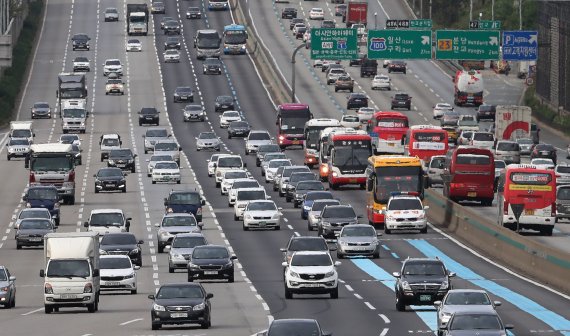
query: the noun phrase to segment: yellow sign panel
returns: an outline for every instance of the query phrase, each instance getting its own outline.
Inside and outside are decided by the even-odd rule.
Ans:
[[[543,191],[545,192],[552,191],[552,186],[548,185],[528,185],[510,184],[509,186],[509,190],[520,191],[532,190],[533,191]]]
[[[453,44],[452,39],[439,39],[438,38],[437,43],[438,50],[447,51],[448,51],[452,50]]]

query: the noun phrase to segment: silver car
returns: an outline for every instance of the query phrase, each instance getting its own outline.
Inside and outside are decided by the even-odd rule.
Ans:
[[[202,132],[198,135],[199,136],[195,138],[196,142],[197,151],[204,150],[213,150],[220,151],[221,149],[221,141],[219,137],[213,132]]]
[[[180,61],[180,53],[178,50],[174,49],[167,49],[163,54],[165,64],[166,63],[175,62],[175,63],[179,63]]]
[[[2,289],[0,292],[0,304],[7,308],[14,308],[16,303],[16,284],[15,286],[16,277],[11,275],[8,269],[4,266],[0,266],[0,288]]]
[[[531,154],[532,148],[534,144],[533,140],[530,138],[520,138],[515,141],[519,144],[520,150],[520,155],[527,155],[527,156]]]
[[[170,245],[176,234],[183,233],[200,232],[203,224],[198,222],[192,213],[168,213],[163,216],[161,223],[156,223],[154,226],[158,228],[157,233],[157,240],[158,252],[160,253],[164,252],[164,248],[168,245]]]
[[[32,119],[39,118],[51,118],[51,109],[49,103],[45,102],[36,102],[31,108],[31,117]]]
[[[566,185],[570,184],[570,166],[566,163],[563,163],[556,165],[555,169],[556,179],[556,184],[559,185]]]
[[[181,233],[175,235],[170,246],[165,247],[164,251],[169,253],[168,262],[169,273],[174,273],[175,270],[179,268],[186,269],[192,253],[196,246],[208,245],[208,242],[202,233],[192,232],[194,233]]]
[[[274,159],[266,163],[263,169],[262,175],[266,176],[265,177],[265,182],[268,183],[274,181],[276,173],[280,166],[281,167],[292,166],[291,160],[287,159]]]
[[[119,16],[117,8],[116,8],[108,7],[110,8],[106,8],[104,14],[104,21],[106,22],[115,21],[119,21]]]
[[[162,127],[152,127],[148,128],[143,136],[144,140],[144,153],[146,154],[150,151],[154,151],[154,146],[157,142],[161,141],[166,140],[171,136],[168,132],[166,128]]]
[[[177,142],[171,139],[166,139],[168,140],[163,140],[156,142],[153,149],[153,153],[157,155],[170,155],[175,162],[180,166],[180,152],[182,149]]]
[[[379,244],[378,236],[382,234],[377,232],[372,225],[366,224],[351,224],[343,227],[337,240],[337,258],[341,259],[347,256],[372,256],[372,258],[377,259],[380,257],[380,242]]]
[[[492,301],[486,291],[473,289],[451,289],[441,301],[435,301],[434,305],[437,309],[437,315],[438,335],[441,335],[443,330],[455,312],[460,312],[477,310],[489,310],[494,312],[496,307],[501,305],[501,302],[497,301]]]
[[[251,153],[256,153],[259,147],[263,145],[270,144],[273,142],[273,138],[267,131],[251,130],[247,138],[245,138],[245,154],[247,155]]]
[[[443,185],[442,175],[444,171],[445,167],[446,157],[442,155],[438,155],[436,156],[432,156],[427,168],[428,182],[428,186],[431,187],[436,184]]]
[[[21,210],[20,211],[16,219],[15,225],[14,225],[16,230],[18,229],[22,220],[30,218],[36,218],[49,219],[56,226],[60,224],[53,221],[50,211],[46,208],[25,208]]]
[[[320,219],[320,215],[325,206],[332,205],[340,205],[340,201],[335,199],[319,199],[314,201],[307,215],[308,225],[308,230],[311,231],[315,230],[318,226],[318,223]]]

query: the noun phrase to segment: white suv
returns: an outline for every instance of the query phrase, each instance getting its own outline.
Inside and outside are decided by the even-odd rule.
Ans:
[[[106,76],[110,74],[111,73],[116,73],[119,77],[123,75],[123,67],[121,61],[118,59],[107,59],[104,64],[104,76]]]
[[[245,154],[247,155],[250,153],[256,153],[260,146],[273,143],[273,137],[266,131],[256,131],[252,130],[245,139]]]
[[[430,207],[426,206],[423,206],[421,199],[417,196],[417,193],[399,192],[401,193],[394,193],[389,199],[386,208],[382,211],[385,216],[385,226],[384,230],[386,234],[390,234],[394,230],[418,230],[422,233],[427,233],[427,225],[426,210]]]
[[[338,299],[338,274],[336,268],[342,263],[339,261],[333,261],[329,253],[324,251],[298,251],[293,254],[289,262],[283,262],[282,265],[285,269],[284,279],[285,281],[285,295],[286,299],[292,299],[294,294],[329,294],[332,299]]]
[[[255,200],[265,200],[271,198],[266,193],[265,189],[262,186],[257,188],[246,188],[238,189],[236,194],[236,198],[234,208],[234,220],[237,221],[243,219],[243,214],[248,202]]]

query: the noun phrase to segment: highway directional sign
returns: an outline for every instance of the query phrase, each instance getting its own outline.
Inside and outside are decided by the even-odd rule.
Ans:
[[[502,59],[509,61],[536,61],[538,56],[538,31],[503,31]]]
[[[358,46],[357,29],[341,28],[311,28],[311,59],[338,60],[350,60],[358,58]]]
[[[432,20],[428,19],[414,19],[410,20],[406,19],[386,19],[386,29],[405,29],[409,28],[414,29],[432,29]]]
[[[498,60],[500,55],[499,48],[499,44],[500,32],[493,30],[438,30],[436,33],[436,59],[443,60]]]
[[[409,27],[413,29],[431,29],[432,27],[432,20],[430,19],[413,19],[415,20],[410,20],[410,24]]]
[[[500,30],[501,28],[501,21],[495,20],[496,21],[486,20],[471,20],[469,28],[472,29],[493,30]]]
[[[368,30],[368,41],[367,45],[368,51],[368,58],[373,59],[431,59],[432,55],[431,30]]]

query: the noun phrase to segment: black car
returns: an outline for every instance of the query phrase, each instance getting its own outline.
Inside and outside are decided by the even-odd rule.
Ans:
[[[90,37],[86,34],[74,34],[71,39],[72,43],[72,48],[74,51],[78,49],[85,50],[89,50],[90,46],[89,45]]]
[[[159,124],[159,112],[156,108],[152,107],[143,107],[139,112],[139,126],[141,126],[144,124],[149,124],[158,126]]]
[[[165,212],[168,213],[189,213],[193,214],[198,222],[202,222],[202,206],[205,205],[205,202],[198,191],[190,191],[172,190],[169,194],[164,200]]]
[[[200,283],[182,283],[178,284],[174,284],[167,284],[160,287],[156,295],[148,295],[149,299],[154,300],[151,311],[151,322],[152,330],[158,330],[164,325],[168,324],[172,325],[191,324],[198,324],[204,329],[211,327],[211,305],[210,300],[214,295],[206,292]]]
[[[164,49],[166,50],[171,49],[175,49],[180,50],[181,48],[181,41],[179,36],[169,36],[164,43]]]
[[[247,121],[234,121],[229,124],[227,131],[228,129],[228,138],[230,139],[233,137],[237,136],[241,137],[245,137],[249,135],[251,128],[251,127]]]
[[[61,197],[58,193],[57,188],[53,185],[46,186],[36,185],[32,185],[27,189],[25,194],[22,198],[23,202],[24,200],[30,208],[43,208],[48,209],[54,221],[56,226],[59,226],[60,220],[60,204],[62,201]]]
[[[235,110],[235,101],[233,97],[231,96],[226,95],[216,96],[214,107],[215,105],[215,112],[222,112],[230,110]]]
[[[335,238],[337,234],[339,234],[343,227],[350,224],[358,224],[358,219],[362,217],[356,214],[356,213],[351,205],[331,205],[326,207],[321,212],[317,230],[318,230],[318,235],[327,238]]]
[[[47,233],[51,233],[55,232],[55,227],[50,219],[42,218],[26,218],[21,221],[15,235],[17,249],[20,249],[24,246],[43,246],[44,242],[44,237]]]
[[[298,23],[303,23],[305,22],[303,18],[293,18],[290,22],[290,30],[293,30],[294,26]]]
[[[123,170],[130,170],[131,173],[135,173],[135,159],[137,156],[137,154],[133,154],[132,150],[129,148],[122,148],[120,149],[111,149],[109,153],[107,164],[108,167],[115,167],[119,168]]]
[[[504,324],[495,310],[491,309],[487,309],[475,308],[476,309],[461,310],[454,313],[447,324],[441,335],[450,336],[480,335],[491,336],[500,336],[510,334],[507,330],[514,329],[514,326],[510,324]]]
[[[296,39],[302,39],[305,33],[306,31],[307,33],[307,27],[305,26],[301,27],[299,27],[296,29],[295,36]]]
[[[126,184],[125,173],[119,168],[113,167],[111,168],[100,168],[97,173],[93,175],[95,177],[94,188],[94,192],[98,193],[101,191],[122,191],[124,194],[126,191]]]
[[[100,250],[102,255],[108,255],[117,254],[128,255],[133,263],[138,266],[142,267],[142,252],[141,245],[145,242],[142,240],[137,240],[134,234],[127,232],[121,232],[119,233],[107,233],[103,235],[100,241]]]
[[[216,74],[221,75],[222,71],[222,66],[221,61],[217,58],[206,58],[203,63],[203,74]]]
[[[180,35],[181,33],[181,28],[179,22],[178,22],[174,20],[169,20],[171,21],[166,21],[163,26],[163,30],[165,35],[172,34],[176,34]]]
[[[496,105],[484,104],[483,104],[479,106],[477,111],[476,118],[478,122],[481,120],[495,120],[496,109]]]
[[[262,335],[267,336],[297,335],[323,336],[332,336],[331,332],[323,331],[317,321],[313,319],[276,319],[271,322],[267,331]]]
[[[323,237],[319,236],[318,237],[312,236],[300,236],[292,235],[288,243],[286,248],[281,248],[280,250],[283,254],[283,261],[288,262],[294,253],[298,251],[323,251],[328,252],[330,249],[326,241]]]
[[[358,109],[362,107],[368,107],[368,97],[363,93],[351,93],[348,98],[347,104],[347,108],[348,110],[353,109]]]
[[[186,18],[189,19],[200,19],[201,17],[201,12],[199,7],[188,7],[186,13]]]
[[[424,258],[409,258],[404,261],[400,272],[394,272],[393,275],[396,279],[395,287],[396,299],[396,309],[404,312],[407,305],[432,305],[436,301],[441,301],[447,293],[451,286],[450,278],[455,276],[455,273],[448,271],[442,261],[438,259]]]
[[[408,110],[411,110],[411,99],[413,98],[406,93],[397,93],[392,97],[391,104],[391,109],[400,108],[404,108]]]
[[[403,61],[394,60],[393,62],[392,60],[388,66],[388,73],[396,72],[400,72],[404,74],[406,74],[407,68],[407,64]]]
[[[310,181],[301,181],[295,184],[294,187],[292,200],[295,208],[298,208],[303,202],[305,196],[308,192],[315,191],[324,191],[325,189],[324,185],[318,180]]]
[[[227,247],[216,245],[204,245],[202,246],[196,246],[193,251],[188,266],[188,282],[201,279],[227,279],[229,283],[234,283],[234,260],[238,258],[234,255],[231,255]]]
[[[281,17],[283,19],[292,19],[297,18],[297,9],[292,7],[287,7],[282,10]]]
[[[557,152],[556,148],[552,145],[548,144],[536,144],[532,149],[530,157],[531,160],[537,158],[547,158],[552,159],[552,160],[556,166],[557,162]]]
[[[336,28],[336,24],[334,20],[323,20],[321,23],[321,28]]]
[[[194,93],[192,87],[182,86],[176,88],[173,95],[173,101],[176,102],[194,102]]]
[[[266,144],[258,147],[258,150],[256,154],[256,166],[259,167],[261,166],[261,161],[266,153],[275,153],[282,152],[282,151],[281,147],[277,144]]]
[[[361,65],[362,61],[362,60],[366,58],[366,54],[362,53],[358,53],[358,57],[355,59],[351,59],[349,62],[349,66],[356,66]]]
[[[296,172],[291,175],[287,183],[285,195],[286,199],[286,202],[290,202],[294,198],[295,190],[295,186],[298,182],[303,181],[318,181],[318,177],[313,172],[307,171],[302,172]]]

